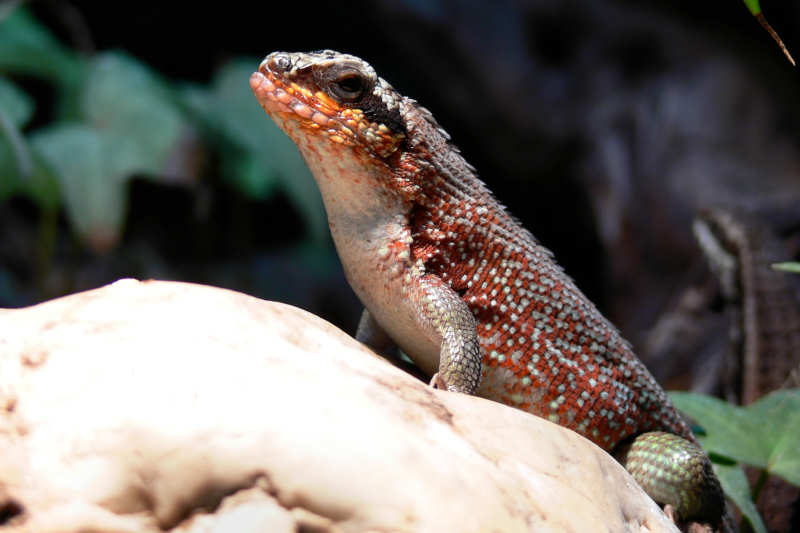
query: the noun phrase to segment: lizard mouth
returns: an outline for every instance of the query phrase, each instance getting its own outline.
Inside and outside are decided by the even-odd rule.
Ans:
[[[256,97],[267,113],[274,117],[275,113],[294,115],[309,126],[314,125],[318,128],[335,126],[336,122],[328,115],[318,110],[322,107],[321,102],[305,103],[315,96],[307,89],[302,88],[295,83],[285,83],[265,67],[266,59],[255,73],[250,76],[250,86]]]

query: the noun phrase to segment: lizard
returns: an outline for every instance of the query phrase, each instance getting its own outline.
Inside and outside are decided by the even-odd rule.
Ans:
[[[734,346],[729,362],[731,382],[727,384],[729,398],[748,405],[770,391],[786,387],[798,386],[800,375],[800,302],[788,274],[772,270],[771,265],[786,259],[786,252],[777,237],[759,216],[744,209],[720,206],[706,209],[699,213],[693,224],[693,231],[711,269],[719,281],[720,291],[732,314],[731,342]]]
[[[267,56],[250,78],[250,86],[263,109],[297,145],[321,192],[333,240],[350,285],[365,307],[355,338],[374,348],[396,345],[429,376],[434,387],[484,397],[532,413],[573,430],[615,455],[649,496],[676,514],[672,518],[704,521],[724,528],[725,500],[711,463],[666,395],[620,334],[555,261],[551,253],[498,202],[427,108],[400,94],[361,58],[329,50],[306,53],[274,52]]]
[[[728,399],[746,405],[774,390],[800,386],[800,302],[797,297],[797,286],[792,283],[791,274],[773,270],[772,264],[786,260],[788,251],[765,216],[753,208],[720,205],[704,209],[696,215],[693,225],[694,235],[717,281],[718,289],[729,319],[729,347],[726,359],[727,380],[723,385]],[[758,498],[756,503],[770,531],[791,531],[793,519],[800,520],[800,489],[774,475],[756,482]],[[796,199],[786,210],[775,204],[764,206],[777,212],[786,211],[796,220]],[[748,471],[752,480],[761,473]]]

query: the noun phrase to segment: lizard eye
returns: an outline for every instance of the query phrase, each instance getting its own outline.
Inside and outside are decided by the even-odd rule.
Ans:
[[[376,78],[373,71],[366,65],[354,60],[340,60],[342,61],[324,62],[312,66],[312,73],[315,83],[329,96],[338,102],[346,106],[351,106],[361,102],[371,94],[376,82]]]
[[[332,81],[329,87],[329,91],[333,97],[337,98],[340,102],[351,103],[357,101],[365,95],[368,85],[367,81],[357,73],[350,72]]]

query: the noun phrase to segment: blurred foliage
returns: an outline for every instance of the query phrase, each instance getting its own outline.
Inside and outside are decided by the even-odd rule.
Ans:
[[[774,391],[753,403],[743,407],[736,406],[715,398],[698,394],[673,392],[669,395],[677,407],[695,420],[703,429],[698,438],[709,453],[726,494],[734,501],[756,531],[761,532],[767,531],[753,503],[758,500],[760,486],[751,491],[740,464],[750,465],[762,470],[762,476],[774,475],[800,487],[800,388]]]
[[[217,72],[210,88],[193,85],[185,85],[179,94],[192,113],[194,118],[205,127],[218,150],[221,157],[225,176],[233,180],[235,185],[251,197],[262,198],[270,195],[278,188],[286,192],[303,216],[315,240],[324,240],[327,235],[327,219],[313,178],[292,141],[280,131],[262,110],[250,91],[248,79],[261,60],[253,58],[232,61]]]
[[[772,268],[776,270],[789,272],[796,273],[800,273],[800,263],[796,262],[784,262],[780,263],[772,264]]]
[[[211,87],[189,86],[165,80],[139,61],[121,51],[107,51],[86,58],[65,47],[23,7],[5,5],[0,16],[0,203],[13,195],[26,195],[44,210],[53,210],[63,206],[74,233],[90,248],[101,253],[118,243],[126,217],[128,181],[135,175],[157,181],[192,183],[198,181],[206,160],[220,160],[224,178],[248,197],[262,199],[282,190],[304,218],[312,239],[323,239],[327,229],[318,193],[296,148],[265,115],[249,90],[248,77],[258,64],[258,59],[235,61],[219,70]],[[20,88],[29,79],[39,80],[52,89],[54,102],[40,102]]]
[[[51,33],[33,18],[26,9],[14,6],[2,13],[3,19],[0,24],[0,71],[21,74],[44,79],[51,82],[58,88],[69,88],[79,81],[85,64],[76,54],[60,44]]]

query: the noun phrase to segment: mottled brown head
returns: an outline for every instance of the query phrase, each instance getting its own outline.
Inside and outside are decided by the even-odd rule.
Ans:
[[[287,130],[285,121],[291,120],[319,135],[325,135],[331,142],[362,148],[366,154],[384,158],[394,153],[406,139],[407,131],[399,109],[402,98],[392,87],[378,76],[370,65],[357,57],[328,50],[310,53],[295,53],[275,52],[265,58],[250,79],[251,87],[262,106],[283,130]]]

